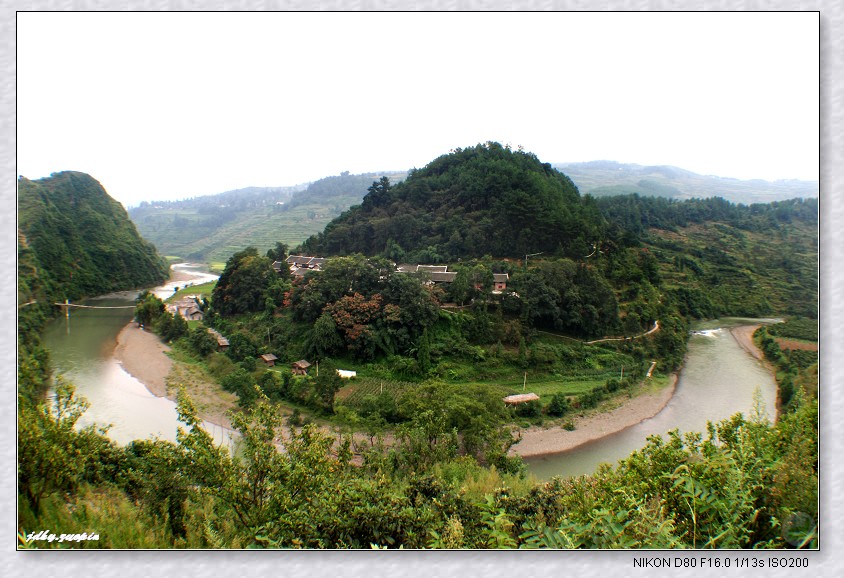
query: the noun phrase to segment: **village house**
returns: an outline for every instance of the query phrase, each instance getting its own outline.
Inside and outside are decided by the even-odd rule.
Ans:
[[[501,292],[507,289],[507,283],[509,279],[509,274],[505,273],[493,273],[493,292]]]
[[[167,304],[166,308],[168,312],[174,315],[179,315],[187,320],[203,320],[203,314],[198,306],[195,295],[187,298]]]
[[[402,273],[426,273],[433,284],[448,283],[453,283],[458,272],[448,271],[448,265],[419,265],[401,264],[396,267],[396,271]],[[499,293],[506,290],[509,278],[509,274],[505,273],[493,273],[493,293]]]
[[[276,362],[277,358],[274,354],[269,353],[267,354],[263,354],[260,356],[261,358],[268,367],[271,367],[275,365],[275,360]]]
[[[321,271],[326,259],[320,257],[316,257],[296,255],[289,255],[285,261],[290,270],[291,274],[296,277],[303,277],[309,271]],[[277,261],[272,264],[276,271],[281,271],[282,263]],[[278,268],[275,267],[278,262]]]

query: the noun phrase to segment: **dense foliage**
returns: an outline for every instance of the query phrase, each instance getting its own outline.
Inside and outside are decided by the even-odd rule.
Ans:
[[[457,456],[457,436],[431,436],[425,426],[410,430],[386,454],[374,446],[358,467],[351,464],[352,438],[332,439],[312,426],[284,431],[278,412],[262,397],[248,413],[234,416],[233,423],[240,433],[237,452],[216,445],[201,427],[191,400],[181,397],[180,415],[187,428],[179,433],[179,443],[137,441],[121,449],[97,433],[70,427],[85,406],[68,391],[60,393],[55,411],[43,404],[22,414],[22,432],[50,431],[50,447],[25,435],[27,493],[20,499],[20,545],[26,546],[26,532],[48,520],[60,527],[88,524],[98,528],[102,540],[60,545],[128,548],[141,547],[244,548],[777,548],[818,547],[817,462],[803,457],[817,454],[817,402],[802,400],[774,426],[756,416],[747,419],[739,415],[709,427],[706,434],[673,432],[664,438],[655,436],[614,469],[602,467],[595,475],[530,484],[520,477],[480,467],[471,457]]]
[[[265,295],[273,283],[277,280],[277,276],[268,257],[260,256],[256,248],[248,247],[230,258],[213,291],[212,296],[216,311],[223,315],[254,312],[261,310],[265,307]]]

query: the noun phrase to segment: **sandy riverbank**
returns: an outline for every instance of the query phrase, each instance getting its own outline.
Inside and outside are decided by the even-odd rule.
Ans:
[[[155,395],[161,397],[167,396],[166,379],[172,370],[173,362],[165,353],[170,350],[169,346],[163,344],[157,335],[139,327],[136,323],[132,322],[123,328],[117,337],[117,344],[114,351],[114,356],[128,373],[140,381]]]
[[[154,395],[177,401],[179,386],[185,386],[197,409],[199,417],[207,422],[231,429],[231,422],[225,415],[229,410],[237,407],[237,397],[233,394],[225,391],[218,385],[209,381],[195,368],[185,364],[174,362],[167,354],[171,348],[163,343],[157,335],[139,327],[132,321],[124,327],[118,335],[113,354],[125,371],[138,380]],[[171,268],[169,282],[186,282],[196,279],[196,275],[180,270]]]
[[[581,445],[624,430],[658,414],[670,400],[676,387],[677,374],[672,374],[669,385],[656,392],[639,395],[627,401],[621,406],[611,411],[573,419],[575,428],[572,432],[559,427],[550,428],[532,427],[521,431],[521,440],[511,448],[510,453],[525,457],[557,453],[569,450]]]
[[[764,360],[764,354],[756,345],[753,340],[753,335],[755,332],[761,325],[747,325],[731,328],[730,332],[739,344],[740,346],[757,359]]]

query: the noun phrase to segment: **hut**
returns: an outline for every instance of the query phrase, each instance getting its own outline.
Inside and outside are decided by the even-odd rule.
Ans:
[[[300,360],[292,363],[292,373],[295,375],[307,375],[307,369],[312,365],[308,361],[304,360]]]
[[[278,358],[273,354],[269,353],[267,354],[263,354],[260,356],[267,366],[271,367],[274,366],[275,362]]]
[[[513,406],[528,402],[533,401],[539,400],[539,396],[534,393],[528,393],[522,394],[511,395],[503,398],[504,403],[509,406]]]

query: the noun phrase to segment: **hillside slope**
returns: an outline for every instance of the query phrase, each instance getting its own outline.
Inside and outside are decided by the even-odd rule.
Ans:
[[[97,180],[84,173],[67,171],[54,174],[47,178],[33,181],[20,176],[18,182],[18,197],[19,255],[28,268],[19,280],[23,292],[19,298],[28,300],[27,288],[31,282],[43,288],[51,297],[72,299],[156,284],[166,279],[168,275],[166,264],[152,245],[141,237],[121,204],[109,196]]]
[[[306,186],[245,189],[180,201],[143,203],[138,207],[129,210],[129,214],[143,235],[163,253],[189,260],[207,262],[220,268],[231,255],[253,245],[262,253],[281,242],[289,246],[297,245],[309,236],[321,231],[329,221],[362,199],[367,189],[380,175],[373,173],[354,175],[344,173],[338,176],[324,178]],[[403,179],[404,173],[391,173],[390,178]]]

